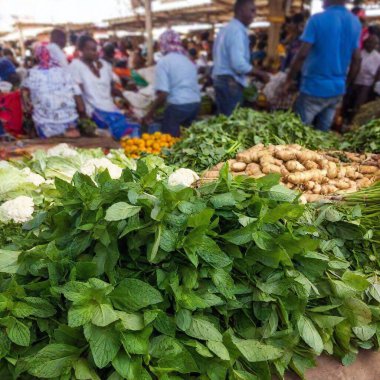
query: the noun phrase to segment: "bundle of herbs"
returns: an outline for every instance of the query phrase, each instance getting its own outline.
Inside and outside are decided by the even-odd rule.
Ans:
[[[221,161],[225,161],[235,156],[237,152],[261,143],[265,145],[274,144],[299,144],[309,149],[335,149],[339,144],[339,140],[336,134],[317,131],[303,124],[299,118],[290,112],[278,112],[270,113],[258,112],[248,109],[240,108],[231,117],[219,116],[194,124],[188,129],[184,131],[183,139],[174,146],[167,154],[168,163],[181,167],[186,167],[200,171],[207,169]]]
[[[343,141],[341,145],[341,149],[354,152],[361,152],[380,153],[380,119],[375,119],[366,124],[356,128],[349,132],[344,135]]]
[[[272,175],[256,180],[243,177],[232,178],[225,166],[218,181],[196,189],[171,187],[164,180],[158,180],[159,168],[150,168],[140,159],[135,170],[125,169],[120,179],[112,179],[106,170],[92,178],[77,172],[70,183],[56,178],[54,203],[21,228],[0,238],[3,243],[0,252],[0,375],[2,379],[17,378],[140,380],[157,379],[162,380],[199,379],[270,380],[274,373],[281,379],[289,368],[302,377],[306,369],[314,365],[314,358],[324,352],[341,357],[344,363],[351,363],[359,349],[378,348],[380,288],[376,274],[378,263],[374,261],[367,229],[362,227],[357,211],[338,212],[331,205],[315,208],[299,205],[296,193],[279,185],[279,176]]]
[[[377,182],[372,186],[366,189],[364,189],[353,194],[350,194],[344,197],[344,204],[349,207],[360,207],[362,211],[361,223],[368,228],[371,229],[372,235],[371,240],[375,243],[377,247],[377,251],[380,251],[380,182]]]

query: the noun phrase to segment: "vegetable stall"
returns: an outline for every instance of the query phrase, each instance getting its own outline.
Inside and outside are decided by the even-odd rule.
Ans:
[[[301,125],[298,119],[287,113],[260,114],[241,109],[231,119],[216,118],[193,125],[175,145],[158,135],[163,158],[158,155],[159,146],[145,135],[142,142],[133,141],[133,154],[141,158],[126,157],[124,150],[76,149],[62,145],[21,160],[0,162],[0,329],[0,378],[40,379],[62,379],[257,380],[284,379],[290,371],[301,379],[321,354],[337,357],[346,365],[353,363],[360,354],[379,348],[380,304],[380,238],[378,133],[375,127],[358,130],[363,136],[372,133],[371,145],[359,145],[356,138],[322,134]],[[136,152],[140,146],[157,154]],[[307,204],[304,196],[319,195]]]

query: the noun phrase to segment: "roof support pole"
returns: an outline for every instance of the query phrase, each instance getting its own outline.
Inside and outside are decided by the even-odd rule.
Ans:
[[[271,65],[277,61],[278,57],[278,47],[280,40],[281,29],[282,25],[285,21],[285,5],[284,0],[269,0],[269,19],[270,23],[268,45],[267,60],[267,64]]]
[[[19,40],[21,52],[21,57],[24,59],[26,55],[25,46],[25,41],[23,32],[23,28],[21,24],[20,23],[16,26],[18,26],[19,34]]]
[[[150,0],[145,0],[145,27],[147,47],[147,66],[149,66],[153,65],[154,44],[153,37],[153,33],[152,12],[152,1]]]

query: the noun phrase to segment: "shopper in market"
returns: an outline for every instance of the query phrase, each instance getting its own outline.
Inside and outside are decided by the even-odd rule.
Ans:
[[[360,69],[360,52],[359,47],[361,31],[361,25],[359,21],[345,6],[345,0],[325,0],[325,11],[315,15],[310,18],[301,37],[302,45],[291,66],[285,87],[284,92],[288,91],[293,86],[293,82],[297,79],[301,71],[301,81],[300,94],[296,102],[295,109],[305,124],[311,125],[320,130],[327,131],[331,128],[337,108],[346,92],[346,83],[352,83]]]
[[[109,129],[112,135],[116,139],[120,139],[131,131],[125,116],[117,107],[113,100],[113,96],[123,97],[121,92],[115,88],[113,78],[114,78],[111,65],[99,58],[96,40],[89,36],[85,35],[79,38],[78,44],[78,48],[81,55],[81,59],[74,59],[69,68],[76,84],[80,87],[86,106],[87,115],[92,118],[101,129]]]
[[[254,18],[256,10],[255,5],[253,0],[237,0],[234,7],[234,19],[225,27],[220,31],[215,42],[213,54],[214,60],[213,78],[217,104],[219,113],[227,115],[231,115],[235,108],[241,104],[243,100],[243,90],[248,85],[247,76],[251,74],[266,82],[270,79],[267,74],[253,67],[251,63],[250,43],[248,33],[248,29]]]
[[[75,84],[69,72],[60,66],[52,57],[48,48],[45,44],[39,44],[35,49],[35,58],[38,63],[35,67],[29,70],[29,74],[22,84],[22,89],[24,108],[24,112],[31,114],[34,122],[37,133],[40,138],[50,138],[56,136],[75,137],[79,137],[79,132],[76,128],[76,124],[78,117],[77,109],[80,115],[84,116],[84,105],[78,88]]]
[[[180,137],[180,126],[188,127],[195,120],[199,112],[201,99],[196,66],[190,59],[186,50],[183,46],[180,36],[172,30],[168,30],[160,36],[160,48],[163,56],[156,65],[155,86],[157,97],[143,121],[145,124],[149,124],[157,110],[166,105],[164,115],[162,131],[176,137]]]
[[[66,33],[63,30],[59,29],[53,29],[51,33],[50,39],[50,43],[48,46],[49,51],[52,58],[53,59],[58,63],[60,67],[65,68],[69,67],[68,66],[68,61],[65,52],[62,50],[65,48],[67,41]]]
[[[353,117],[360,107],[370,101],[373,95],[374,86],[380,79],[380,54],[377,50],[379,46],[379,39],[377,35],[371,34],[364,40],[363,45],[364,48],[361,52],[361,68],[352,86],[348,90],[348,92],[345,98],[344,107],[345,115],[348,123],[351,122]]]
[[[15,65],[13,64],[11,60],[3,55],[3,50],[0,46],[0,81],[8,82],[12,84],[12,86],[18,86],[20,83],[20,78],[18,74],[17,73]]]

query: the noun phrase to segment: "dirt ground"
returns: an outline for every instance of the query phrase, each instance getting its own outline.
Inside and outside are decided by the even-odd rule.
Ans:
[[[355,363],[345,368],[339,361],[334,358],[326,356],[322,356],[317,360],[318,364],[316,368],[309,370],[306,375],[306,380],[380,380],[380,352],[368,351],[361,351]],[[286,380],[300,380],[297,376],[290,374],[286,377]]]

